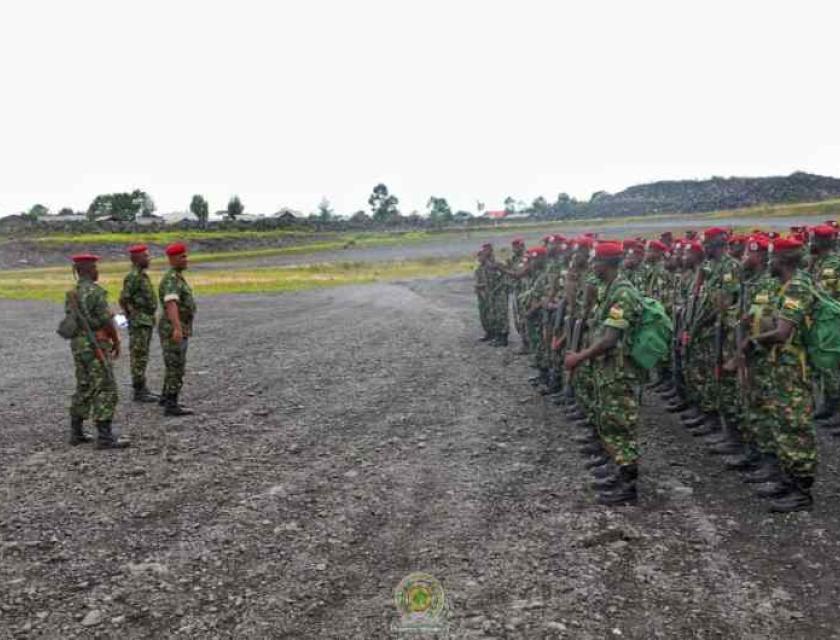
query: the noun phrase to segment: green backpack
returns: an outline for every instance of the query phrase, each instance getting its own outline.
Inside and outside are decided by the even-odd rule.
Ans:
[[[630,334],[630,355],[638,366],[648,371],[661,363],[670,353],[672,347],[673,331],[673,324],[672,320],[659,300],[645,296],[640,296],[642,307],[641,323]]]
[[[812,291],[817,300],[810,318],[810,323],[804,337],[804,341],[807,348],[808,359],[812,367],[819,370],[837,370],[840,365],[840,303],[815,287]]]

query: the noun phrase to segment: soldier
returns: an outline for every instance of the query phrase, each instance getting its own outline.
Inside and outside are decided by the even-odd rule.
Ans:
[[[728,249],[729,255],[736,260],[740,262],[745,254],[747,240],[746,236],[736,234],[731,236]]]
[[[156,323],[157,300],[153,286],[147,272],[150,262],[150,255],[146,245],[135,245],[128,249],[133,268],[124,278],[123,287],[119,299],[119,303],[128,320],[131,374],[134,393],[133,400],[137,402],[159,402],[159,397],[149,391],[146,382],[146,371],[149,359],[149,352],[152,335]]]
[[[536,246],[527,249],[528,267],[528,273],[525,285],[525,289],[519,298],[520,307],[525,316],[531,355],[531,365],[538,370],[537,374],[529,378],[529,382],[536,387],[548,383],[548,364],[543,337],[541,312],[547,288],[545,265],[547,253],[545,246]]]
[[[670,253],[668,245],[658,239],[647,242],[644,257],[644,277],[643,286],[640,290],[643,295],[659,300],[671,315],[673,310],[671,274],[665,267],[666,254]],[[671,354],[666,354],[662,361],[661,365],[657,367],[658,373],[657,381],[653,384],[653,389],[657,391],[664,391],[672,387]]]
[[[697,295],[696,308],[688,326],[689,339],[686,374],[698,402],[699,413],[685,418],[684,422],[695,436],[715,434],[718,439],[721,435],[726,442],[713,442],[713,453],[719,454],[736,453],[740,450],[737,444],[737,392],[734,375],[724,375],[722,365],[726,357],[724,345],[728,314],[736,311],[737,296],[739,291],[738,276],[740,265],[727,254],[728,233],[725,229],[714,227],[705,230],[703,245],[707,260],[698,272],[693,288]],[[726,429],[721,430],[721,415]]]
[[[750,471],[744,478],[745,482],[764,482],[772,479],[776,468],[775,459],[775,445],[772,433],[772,424],[775,420],[774,409],[764,399],[776,394],[772,373],[773,365],[769,350],[757,350],[750,353],[749,360],[734,356],[724,365],[727,371],[736,374],[738,392],[737,399],[740,404],[741,430],[745,447],[743,452],[726,460],[725,465],[730,470]],[[742,262],[742,276],[735,336],[739,341],[756,336],[774,328],[774,312],[773,299],[779,287],[778,281],[772,276],[767,268],[769,241],[764,235],[754,235],[745,240],[745,251]]]
[[[492,345],[498,347],[508,346],[509,322],[507,288],[507,277],[500,265],[495,259],[492,244],[487,244],[487,254],[485,264],[487,284],[487,290],[488,318],[490,322],[493,338]]]
[[[492,324],[490,317],[490,311],[488,289],[488,271],[486,265],[488,257],[488,250],[489,244],[484,244],[477,254],[478,264],[474,272],[475,278],[475,290],[477,297],[479,317],[482,328],[485,333],[483,337],[478,340],[481,342],[488,342],[494,339]]]
[[[592,270],[605,288],[594,314],[596,334],[587,349],[565,355],[565,367],[572,372],[584,362],[592,362],[597,388],[598,433],[610,459],[594,469],[595,477],[602,476],[594,483],[599,492],[597,500],[600,504],[611,505],[635,504],[637,500],[638,452],[636,437],[638,410],[635,392],[640,372],[629,354],[629,335],[642,319],[641,293],[618,271],[625,251],[619,242],[600,242],[595,246]],[[608,468],[609,460],[615,467],[615,474],[600,473],[598,469]]]
[[[758,490],[758,496],[772,498],[770,512],[787,512],[810,509],[813,502],[811,492],[817,465],[817,456],[814,427],[811,420],[812,400],[804,331],[815,306],[814,286],[807,272],[800,269],[804,244],[795,237],[775,239],[772,244],[771,271],[782,285],[774,301],[776,319],[773,328],[753,336],[739,347],[748,359],[755,352],[769,349],[773,393],[764,397],[766,415],[773,418],[772,431],[780,472],[778,479]]]
[[[127,442],[115,438],[112,432],[112,423],[118,397],[111,361],[120,354],[120,341],[118,332],[107,303],[107,292],[98,283],[98,256],[90,254],[80,254],[72,257],[74,272],[78,279],[76,287],[65,295],[65,312],[77,318],[77,329],[71,340],[71,349],[75,367],[76,387],[70,407],[71,425],[70,444],[74,446],[91,440],[83,431],[83,423],[90,415],[94,419],[98,434],[96,445],[97,449],[120,449],[130,446]]]
[[[645,253],[644,243],[638,239],[629,238],[623,241],[624,259],[622,265],[623,275],[638,289],[643,291],[646,273],[646,267],[644,263]]]
[[[811,230],[811,260],[809,266],[809,272],[814,281],[829,295],[836,300],[840,300],[840,256],[836,251],[836,239],[837,229],[829,225],[818,225]],[[821,370],[818,375],[816,382],[822,402],[813,416],[815,420],[829,420],[834,417],[840,404],[840,372],[835,371]]]
[[[507,290],[512,304],[514,326],[522,342],[521,348],[516,354],[525,355],[529,350],[524,315],[519,307],[518,296],[522,290],[522,279],[511,275],[524,269],[525,263],[525,247],[524,240],[516,237],[511,244],[511,254],[504,266],[507,277]]]
[[[187,246],[182,243],[175,243],[168,246],[165,251],[171,268],[164,274],[159,286],[159,299],[164,312],[160,319],[158,327],[165,367],[165,371],[161,401],[165,408],[165,415],[172,416],[190,415],[194,412],[179,404],[178,398],[183,385],[183,377],[185,372],[188,341],[192,334],[192,327],[196,309],[193,293],[183,274],[188,264]]]

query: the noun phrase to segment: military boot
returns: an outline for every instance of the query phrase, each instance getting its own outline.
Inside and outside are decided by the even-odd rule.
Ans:
[[[158,395],[152,393],[147,387],[145,383],[142,383],[133,385],[134,392],[133,395],[133,401],[141,403],[157,403],[160,399]]]
[[[724,467],[728,470],[747,471],[756,470],[762,459],[760,452],[752,445],[747,445],[740,454],[737,454],[728,458],[724,462]]]
[[[553,368],[550,368],[548,376],[548,382],[547,387],[546,394],[555,394],[562,391],[562,375],[558,375],[557,371]]]
[[[503,334],[498,334],[496,338],[493,343],[493,346],[502,347],[508,347],[508,333],[501,333]]]
[[[590,443],[579,448],[579,452],[585,456],[589,456],[596,455],[602,452],[603,448],[600,440],[595,440]]]
[[[595,442],[599,442],[599,439],[596,433],[591,428],[579,434],[572,436],[572,440],[577,444],[586,445],[591,444]]]
[[[638,500],[636,484],[638,473],[638,468],[636,464],[620,465],[618,472],[617,481],[614,489],[604,489],[600,491],[597,497],[597,502],[602,505],[611,506],[635,505]]]
[[[811,494],[811,488],[813,484],[813,478],[799,478],[795,477],[790,479],[789,488],[788,493],[773,500],[769,505],[768,510],[773,513],[788,513],[797,511],[810,510],[813,504],[813,498]]]
[[[769,482],[777,480],[780,476],[780,472],[777,460],[775,456],[771,454],[763,454],[756,466],[755,470],[745,474],[742,479],[745,483],[752,484],[757,484]]]
[[[826,398],[820,407],[813,413],[812,418],[819,421],[827,420],[833,417],[838,409],[838,405],[840,402],[837,398]]]
[[[180,416],[193,415],[194,412],[190,409],[179,404],[178,401],[178,394],[169,394],[166,399],[164,415],[167,416]]]
[[[83,418],[75,416],[71,416],[71,431],[69,441],[69,445],[74,446],[92,441],[92,437],[86,434],[83,429]]]
[[[618,468],[610,459],[608,462],[602,465],[594,467],[589,471],[594,478],[599,479],[615,476],[618,472]]]
[[[489,342],[493,340],[493,335],[489,333],[484,333],[486,334],[482,337],[478,339],[478,342]]]
[[[112,424],[110,420],[105,421],[97,421],[96,425],[98,433],[96,444],[96,449],[123,449],[130,446],[129,442],[118,439],[112,434]]]
[[[756,491],[756,496],[763,498],[779,498],[786,495],[792,491],[792,481],[786,474],[780,474],[778,479],[766,483],[760,486]]]
[[[584,462],[584,469],[593,469],[597,467],[603,466],[611,462],[610,458],[606,456],[602,451],[599,455],[592,456]]]
[[[705,416],[706,414],[702,412],[699,408],[693,405],[688,405],[686,408],[678,412],[681,420],[685,420],[693,418]]]

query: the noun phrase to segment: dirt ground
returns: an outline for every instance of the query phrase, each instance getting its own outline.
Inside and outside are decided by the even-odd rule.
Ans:
[[[117,422],[134,446],[120,453],[66,446],[66,405],[73,385],[69,348],[54,332],[60,309],[47,303],[0,301],[0,471],[0,638],[300,638],[371,639],[417,637],[392,629],[398,621],[393,589],[411,571],[426,571],[439,579],[446,593],[446,624],[450,638],[806,639],[840,638],[837,577],[840,573],[840,484],[837,466],[838,443],[821,433],[822,463],[813,513],[778,517],[765,514],[757,498],[651,399],[644,409],[642,499],[638,509],[597,507],[567,422],[526,383],[530,371],[521,355],[475,342],[479,334],[469,278],[313,290],[292,295],[201,298],[184,398],[198,412],[195,417],[163,419],[157,406],[131,404],[126,359],[118,363],[122,400]],[[160,347],[154,344],[151,383],[160,386]]]

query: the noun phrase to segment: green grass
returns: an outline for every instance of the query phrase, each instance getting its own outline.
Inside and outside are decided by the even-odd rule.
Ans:
[[[188,272],[188,278],[198,297],[235,293],[275,293],[354,284],[445,276],[469,272],[475,264],[471,258],[444,260],[434,258],[411,261],[385,262],[351,262],[228,270],[207,270]],[[51,267],[0,272],[0,298],[27,300],[44,300],[58,302],[63,301],[65,292],[73,286],[73,280],[69,267]],[[126,265],[104,263],[100,271],[100,283],[108,290],[110,303],[116,303]],[[149,271],[153,282],[159,281],[163,271],[156,269]]]
[[[290,238],[305,237],[313,235],[315,231],[307,230],[295,230],[275,229],[266,231],[248,230],[236,230],[226,231],[222,230],[208,231],[193,230],[126,233],[88,233],[82,234],[56,233],[36,238],[36,242],[51,245],[77,244],[92,245],[115,244],[132,244],[143,243],[163,245],[178,241],[203,240],[216,240]]]

